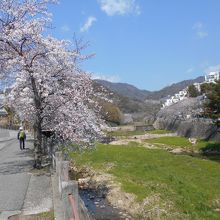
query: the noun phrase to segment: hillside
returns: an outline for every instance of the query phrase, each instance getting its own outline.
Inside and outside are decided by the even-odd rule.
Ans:
[[[138,92],[138,89],[133,86],[129,85],[124,87],[123,83],[117,84],[115,88],[121,84],[123,88],[122,89],[126,90],[126,88],[129,90],[130,94],[129,96],[119,94],[121,93],[119,92],[113,91],[113,89],[109,89],[109,86],[106,85],[114,85],[114,83],[110,83],[106,81],[95,80],[93,84],[94,90],[96,92],[102,91],[101,87],[105,87],[104,88],[109,95],[107,96],[113,101],[112,106],[112,108],[118,107],[123,114],[131,114],[133,119],[136,121],[141,121],[144,119],[142,118],[150,117],[154,116],[160,109],[161,105],[159,101],[152,101],[150,100],[147,102],[144,101],[144,97],[142,100],[137,98],[136,99],[137,94],[144,94]],[[132,92],[132,88],[134,92],[133,94]]]
[[[181,81],[182,82],[175,83],[162,89],[158,91],[152,92],[148,95],[147,94],[146,99],[150,99],[157,100],[164,98],[168,96],[171,96],[190,85],[194,83],[200,83],[204,81],[204,77],[202,76],[201,76],[194,79]]]
[[[98,84],[102,84],[101,85],[118,94],[119,95],[127,97],[133,99],[135,99],[143,101],[145,100],[147,95],[151,93],[150,91],[142,90],[139,89],[132,85],[125,83],[113,83],[108,81],[102,80],[95,80]]]
[[[182,82],[175,83],[160,90],[151,92],[152,91],[143,90],[139,89],[132,85],[125,83],[114,83],[103,80],[94,80],[99,84],[100,84],[119,95],[130,98],[130,99],[142,101],[147,100],[159,100],[168,96],[171,96],[190,85],[196,82],[200,83],[200,82],[204,81],[204,77],[200,76],[195,79],[180,81]]]

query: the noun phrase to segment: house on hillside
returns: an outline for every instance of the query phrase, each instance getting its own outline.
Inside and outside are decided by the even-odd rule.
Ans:
[[[201,85],[205,83],[214,83],[218,80],[220,80],[220,72],[216,72],[218,71],[214,72],[210,72],[209,74],[205,75],[205,81],[201,83],[195,83],[193,84],[199,93],[200,91],[201,93]]]
[[[176,103],[186,98],[187,98],[187,88],[186,88],[178,92],[173,96],[165,100],[164,104],[163,104],[162,108],[164,108],[171,105]],[[199,92],[201,92],[201,85],[205,83],[216,83],[216,81],[220,80],[220,71],[216,71],[214,72],[210,72],[209,74],[205,75],[205,81],[201,83],[195,83],[193,84],[198,91]]]
[[[174,95],[178,98],[178,101],[180,101],[184,99],[187,95],[187,90],[185,89],[180,91],[178,91],[180,92]]]
[[[216,80],[217,82],[220,78],[220,72],[218,71],[214,71],[216,72],[211,72],[205,76],[205,83],[215,83]]]
[[[185,97],[186,99],[187,94],[187,90],[184,89],[184,90],[179,91],[179,93],[177,93],[173,96],[170,98],[166,99],[165,103],[164,103],[162,108],[164,108],[171,105],[176,103],[184,99]]]

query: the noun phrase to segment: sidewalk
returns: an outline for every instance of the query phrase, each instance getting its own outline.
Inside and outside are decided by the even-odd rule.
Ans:
[[[49,171],[45,168],[41,170],[33,169],[33,144],[31,136],[27,135],[26,149],[21,151],[18,144],[17,139],[17,131],[2,130],[1,128],[0,135],[0,148],[1,152],[0,157],[0,220],[8,220],[9,216],[15,216],[11,219],[17,219],[21,220],[30,218],[25,218],[29,215],[36,214],[44,212],[50,212],[53,208],[53,198],[51,176]]]
[[[0,142],[2,142],[14,139],[15,138],[16,138],[17,131],[16,133],[16,131],[12,131],[4,129],[0,129]]]

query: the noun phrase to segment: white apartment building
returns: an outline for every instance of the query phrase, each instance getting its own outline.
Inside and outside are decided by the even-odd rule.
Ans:
[[[220,72],[218,71],[214,71],[216,72],[211,72],[205,76],[205,83],[216,83],[214,82],[220,79]]]
[[[201,85],[204,83],[214,83],[218,80],[220,80],[220,71],[217,71],[213,72],[208,73],[210,74],[205,75],[205,81],[201,83],[195,83],[193,84],[200,93],[201,89]],[[163,108],[164,108],[180,101],[187,97],[187,88],[185,89],[181,91],[180,91],[170,98],[167,99],[163,105],[162,109]]]
[[[179,99],[180,100],[181,100],[185,98],[187,94],[187,90],[185,89],[180,91],[178,92],[180,93],[176,94]]]
[[[171,105],[176,103],[185,98],[187,94],[187,90],[184,89],[184,90],[179,91],[179,93],[177,93],[173,96],[165,101],[165,103],[164,103],[162,108],[164,108]]]

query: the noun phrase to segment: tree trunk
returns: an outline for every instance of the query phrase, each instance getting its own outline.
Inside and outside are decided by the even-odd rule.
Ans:
[[[41,168],[42,160],[42,135],[41,118],[41,101],[36,85],[35,80],[32,74],[30,74],[31,83],[33,91],[34,97],[34,102],[36,110],[35,120],[34,127],[35,138],[34,139],[35,157],[35,165],[33,165],[37,168]]]
[[[42,154],[42,131],[41,124],[38,119],[37,121],[36,119],[34,127],[35,136],[35,140],[34,144],[36,151],[37,152]]]
[[[36,119],[34,126],[34,132],[35,136],[34,141],[34,160],[35,158],[34,168],[40,169],[42,166],[42,136],[41,123],[37,120]]]

